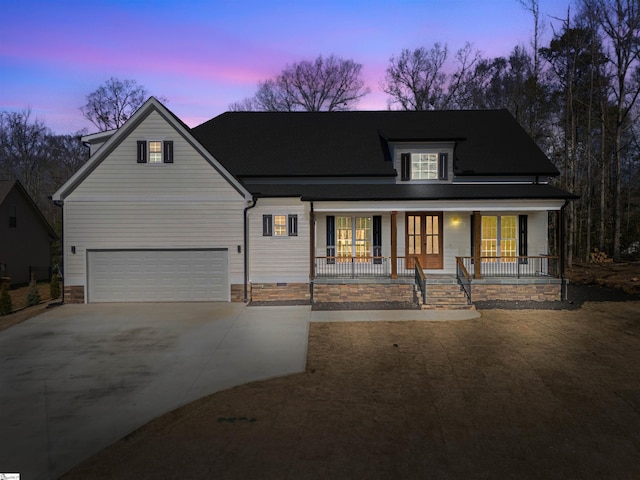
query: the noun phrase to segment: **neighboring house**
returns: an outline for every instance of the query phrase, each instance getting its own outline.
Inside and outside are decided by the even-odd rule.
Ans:
[[[153,97],[119,130],[83,138],[92,148],[91,158],[52,198],[64,207],[64,264],[66,301],[83,302],[123,301],[413,301],[416,294],[434,307],[442,301],[467,305],[472,299],[560,299],[563,286],[562,211],[574,196],[547,183],[558,171],[507,111],[341,112],[228,112],[191,130]]]
[[[28,284],[32,272],[38,280],[48,279],[51,271],[52,242],[57,236],[28,193],[18,180],[0,181],[0,277],[9,277],[11,285]]]

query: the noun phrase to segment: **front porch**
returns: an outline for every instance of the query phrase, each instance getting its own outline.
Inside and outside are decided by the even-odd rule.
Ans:
[[[563,284],[557,256],[545,255],[541,256],[478,257],[456,257],[456,273],[435,273],[424,269],[418,257],[315,257],[315,276],[312,283],[312,300],[327,301],[328,297],[336,301],[380,301],[413,301],[428,309],[474,308],[473,301],[499,300],[520,301],[557,301],[562,299]]]

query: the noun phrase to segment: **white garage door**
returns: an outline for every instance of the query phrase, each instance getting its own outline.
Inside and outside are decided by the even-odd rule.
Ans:
[[[130,250],[88,251],[88,302],[94,302],[199,301],[229,301],[228,256],[227,250]]]

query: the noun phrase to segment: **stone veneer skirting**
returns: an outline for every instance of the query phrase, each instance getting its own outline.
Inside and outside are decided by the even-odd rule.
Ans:
[[[314,283],[314,303],[329,302],[415,302],[415,290],[413,284],[399,283],[346,283],[342,284],[334,283]]]
[[[472,282],[472,302],[499,300],[512,301],[561,301],[561,283],[530,284],[478,283]]]
[[[85,295],[84,286],[76,286],[72,285],[70,286],[64,285],[64,302],[69,304],[73,304],[84,303]]]
[[[250,286],[250,300],[254,302],[280,302],[284,301],[291,302],[310,302],[310,287],[309,283],[252,283]]]
[[[231,284],[230,301],[233,302],[243,302],[244,300],[244,284]]]

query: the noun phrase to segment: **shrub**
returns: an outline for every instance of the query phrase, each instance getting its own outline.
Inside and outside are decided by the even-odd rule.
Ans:
[[[36,282],[35,277],[32,277],[29,285],[29,289],[27,297],[27,306],[32,306],[40,304],[41,299]]]
[[[13,310],[12,300],[9,294],[8,287],[3,284],[0,288],[0,315],[6,315],[11,314]]]
[[[50,295],[52,299],[55,299],[59,297],[61,292],[60,280],[57,274],[53,274],[51,279],[50,286]]]

